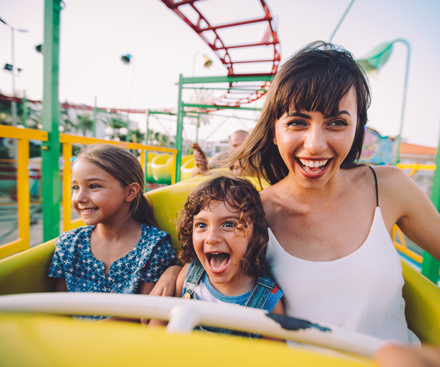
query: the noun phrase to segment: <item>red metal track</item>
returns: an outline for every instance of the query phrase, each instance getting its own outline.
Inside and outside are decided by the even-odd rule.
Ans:
[[[238,22],[213,26],[195,5],[195,3],[202,0],[184,0],[177,2],[174,0],[161,0],[167,7],[173,11],[199,35],[215,53],[228,70],[228,76],[275,75],[278,69],[281,60],[280,47],[278,36],[272,25],[273,18],[267,5],[264,0],[259,0],[264,12],[264,16],[260,18]],[[236,45],[226,45],[216,30],[247,25],[266,21],[269,33],[269,39],[257,43]],[[258,46],[269,46],[273,47],[273,58],[264,60],[244,60],[237,61],[232,59],[228,50],[238,48],[248,48]],[[263,91],[253,93],[246,97],[234,97],[233,93],[229,92],[211,103],[219,106],[239,106],[239,105],[252,102],[262,97],[266,93]],[[272,67],[270,73],[250,74],[238,74],[234,72],[234,64],[253,63],[259,62],[272,62]],[[198,14],[198,18],[195,25],[179,8],[188,4]],[[212,32],[216,35],[213,42],[210,42],[204,32]],[[261,88],[268,88],[269,83],[264,83]],[[230,87],[235,86],[241,86],[236,83],[230,83]],[[226,54],[222,55],[218,50],[224,50]]]

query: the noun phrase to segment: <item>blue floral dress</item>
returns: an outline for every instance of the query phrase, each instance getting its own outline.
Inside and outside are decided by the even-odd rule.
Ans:
[[[65,278],[68,291],[73,292],[125,293],[130,295],[136,292],[140,281],[145,282],[157,282],[161,275],[170,266],[179,264],[168,234],[155,227],[142,224],[142,236],[135,248],[126,255],[112,263],[106,277],[105,272],[105,265],[93,256],[90,246],[90,239],[95,226],[85,226],[63,233],[57,238],[55,252],[48,273],[49,277],[58,278]],[[103,316],[81,316],[80,319],[98,320],[104,318]]]

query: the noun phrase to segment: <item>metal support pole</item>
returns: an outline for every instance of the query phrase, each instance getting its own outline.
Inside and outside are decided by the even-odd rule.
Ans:
[[[423,255],[422,270],[422,274],[432,281],[435,284],[437,284],[439,277],[440,263],[431,255],[425,251]],[[431,200],[435,207],[440,213],[440,150],[440,145],[437,151],[435,165],[436,163],[436,169],[434,173]],[[440,144],[440,138],[439,141]]]
[[[22,124],[26,129],[27,127],[27,122],[29,113],[28,108],[26,95],[25,95],[22,101]]]
[[[12,78],[12,98],[13,96],[12,103],[12,114],[13,126],[17,126],[17,116],[16,103],[14,99],[16,97],[15,80],[15,70],[17,70],[17,67],[15,63],[15,59],[14,38],[14,29],[15,28],[11,27],[11,34],[12,62],[12,72],[11,70]]]
[[[340,26],[344,20],[346,16],[351,8],[355,0],[352,0],[348,7],[344,13],[342,17],[336,27],[331,36],[330,35],[329,43],[331,43],[334,37]]]
[[[145,138],[145,145],[148,145],[150,138],[149,130],[150,126],[150,110],[146,110],[145,113],[146,117]],[[143,150],[144,154],[144,168],[145,166],[144,172],[145,192],[147,192],[147,187],[148,181],[147,183],[148,173],[148,150]],[[141,161],[142,159],[142,152],[141,154]]]
[[[198,145],[198,136],[200,124],[200,116],[201,118],[200,113],[197,117],[197,121],[196,136],[195,141]]]
[[[184,109],[184,105],[182,101],[182,95],[183,77],[181,73],[179,76],[179,80],[178,103],[177,124],[176,139],[175,147],[177,150],[175,170],[175,181],[180,183],[181,178],[180,169],[181,165],[182,151],[182,141],[183,125]]]
[[[93,137],[96,137],[96,133],[97,117],[98,110],[97,109],[97,97],[95,96],[94,104],[93,115],[93,129],[92,127],[93,133]]]
[[[146,113],[146,124],[145,141],[145,145],[148,145],[149,143],[149,120],[150,112],[147,108]]]
[[[411,55],[411,47],[408,41],[404,39],[396,39],[393,43],[401,42],[407,46],[407,56],[404,86],[403,100],[402,104],[401,119],[399,133],[396,139],[397,146],[397,150],[395,160],[395,166],[400,162],[401,140],[404,122],[407,94],[409,74],[410,61]]]
[[[59,129],[60,106],[59,105],[59,36],[61,0],[45,0],[44,43],[44,79],[43,102],[42,122],[44,130],[48,132],[49,140],[43,143],[42,150],[42,181],[43,193],[42,197],[43,221],[43,241],[48,241],[58,236],[60,232],[60,208],[61,186],[59,163],[60,152]]]

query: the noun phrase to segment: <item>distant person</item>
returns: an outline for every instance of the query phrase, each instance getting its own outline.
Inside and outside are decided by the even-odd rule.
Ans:
[[[211,169],[220,168],[225,167],[223,163],[229,156],[231,154],[235,153],[237,150],[246,139],[249,134],[243,130],[238,130],[231,135],[229,139],[230,150],[218,153],[208,162],[206,155],[197,143],[193,143],[191,147],[194,151],[195,163],[196,167],[192,173],[192,177],[196,176],[197,174],[201,174]],[[234,169],[234,174],[240,173],[240,170]]]

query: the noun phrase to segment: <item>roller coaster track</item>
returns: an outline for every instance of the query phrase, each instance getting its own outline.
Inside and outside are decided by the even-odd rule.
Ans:
[[[273,18],[265,0],[258,0],[264,11],[264,16],[259,18],[218,25],[212,25],[195,4],[202,0],[184,0],[180,1],[170,0],[161,0],[165,5],[175,13],[189,26],[195,31],[217,56],[226,67],[228,72],[228,76],[262,76],[275,75],[278,69],[281,59],[280,42],[275,28],[273,22]],[[234,27],[244,26],[256,23],[267,23],[266,27],[266,31],[262,39],[255,43],[232,45],[228,45],[222,39],[218,31]],[[250,103],[260,98],[266,93],[269,83],[265,82],[260,88],[256,88],[256,91],[245,97],[234,96],[238,90],[228,90],[227,93],[211,102],[211,104],[218,106],[239,106],[242,104]],[[239,48],[243,49],[257,47],[261,46],[272,47],[273,51],[273,57],[269,59],[235,60],[231,57],[230,50]],[[254,74],[239,74],[234,71],[234,65],[240,64],[259,63],[265,63],[270,62],[272,65],[270,72]],[[197,21],[193,23],[184,12],[184,8],[189,6],[198,16]],[[234,83],[229,83],[230,88],[235,87],[245,87],[236,82]],[[209,41],[209,32],[215,36],[213,41]]]
[[[254,0],[260,3],[264,12],[264,16],[254,19],[231,23],[218,25],[212,25],[195,4],[201,0],[183,0],[179,2],[175,2],[175,0],[161,0],[165,5],[175,13],[193,29],[214,52],[226,67],[228,72],[228,76],[236,77],[245,76],[274,76],[276,73],[280,64],[281,56],[279,39],[273,23],[273,18],[265,0]],[[238,106],[256,101],[264,95],[270,84],[269,82],[264,82],[258,87],[251,85],[246,85],[241,82],[230,82],[228,92],[206,104],[217,105],[219,110],[223,106]],[[265,33],[262,39],[256,43],[232,45],[228,45],[222,39],[218,31],[224,29],[249,25],[249,24],[266,23]],[[234,60],[231,56],[229,50],[239,48],[243,49],[263,46],[271,47],[273,51],[273,57],[269,59],[239,60]],[[256,63],[272,63],[271,70],[265,73],[255,73],[239,74],[234,71],[234,65]],[[97,107],[98,111],[103,111],[114,113],[145,114],[145,109],[110,108],[102,107]],[[83,104],[73,104],[65,102],[60,105],[63,108],[70,108],[78,110],[93,111],[94,107]],[[197,13],[198,18],[195,24],[182,12],[184,6],[189,6]],[[22,103],[23,99],[16,97],[12,97],[0,94],[0,100],[13,101],[17,103]],[[214,41],[209,41],[208,32],[213,32],[215,36]],[[40,104],[42,101],[27,99],[27,103]],[[165,109],[161,111],[173,113],[175,109]],[[217,109],[205,109],[211,112]],[[249,92],[251,93],[243,93],[243,91]]]

